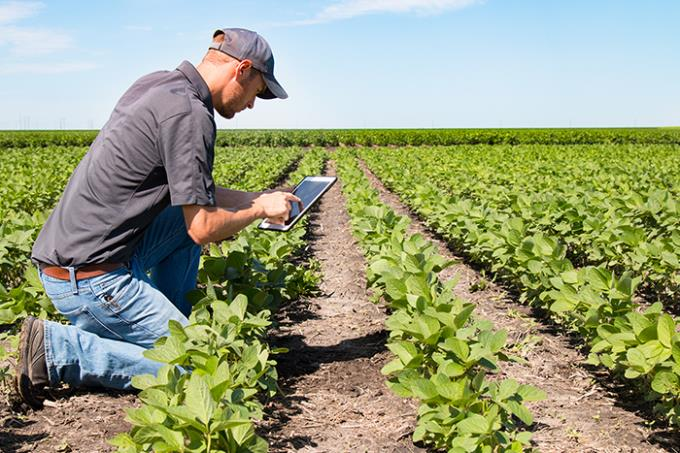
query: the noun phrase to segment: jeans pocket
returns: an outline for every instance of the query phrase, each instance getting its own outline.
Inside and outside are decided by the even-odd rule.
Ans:
[[[124,338],[115,331],[112,327],[107,324],[109,320],[105,317],[97,316],[95,306],[99,301],[90,290],[81,287],[78,294],[74,295],[70,292],[62,297],[52,299],[53,303],[59,312],[69,320],[71,324],[85,331],[96,334],[101,337],[123,340]]]
[[[134,293],[136,284],[136,279],[132,276],[130,272],[119,273],[119,274],[93,284],[94,293],[99,305],[112,313],[117,314],[122,310],[128,294]]]

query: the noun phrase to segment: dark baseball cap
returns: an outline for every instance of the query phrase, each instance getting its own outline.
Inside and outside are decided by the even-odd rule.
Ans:
[[[270,46],[264,38],[255,32],[245,29],[235,28],[216,29],[213,38],[223,34],[225,39],[221,42],[213,42],[210,46],[211,49],[215,49],[225,53],[238,60],[243,60],[247,59],[251,61],[253,67],[262,73],[267,88],[257,96],[263,99],[271,99],[276,98],[285,99],[289,96],[279,83],[274,76],[274,58]]]

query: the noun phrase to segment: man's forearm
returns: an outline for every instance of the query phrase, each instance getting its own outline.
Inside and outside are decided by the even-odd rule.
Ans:
[[[252,205],[253,201],[263,193],[261,192],[249,192],[233,190],[218,186],[216,189],[216,206],[225,210],[234,211],[246,208]]]
[[[257,219],[268,218],[273,223],[283,224],[290,214],[292,203],[301,203],[300,199],[291,193],[279,191],[272,192],[268,191],[262,194],[236,191],[226,189],[217,191],[222,198],[221,203],[230,207],[224,208],[220,206],[210,207],[195,205],[183,205],[183,211],[188,233],[194,242],[201,244],[222,240],[236,233]]]
[[[228,210],[215,207],[205,208],[193,205],[194,206],[184,206],[184,213],[189,235],[196,243],[201,244],[223,240],[235,234],[247,226],[255,220],[261,217],[262,210],[255,206],[251,206],[241,209],[232,208]]]

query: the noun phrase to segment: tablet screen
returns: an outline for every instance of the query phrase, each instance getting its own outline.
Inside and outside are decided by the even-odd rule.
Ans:
[[[293,193],[302,200],[303,206],[302,212],[298,203],[292,203],[292,207],[289,218],[284,225],[269,224],[265,219],[259,226],[260,228],[284,231],[290,229],[333,184],[337,178],[335,177],[311,176],[304,178],[302,182],[296,187]]]

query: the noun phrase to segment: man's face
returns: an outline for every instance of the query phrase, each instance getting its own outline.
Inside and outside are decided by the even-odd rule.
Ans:
[[[247,108],[253,108],[256,96],[267,88],[262,75],[258,70],[248,65],[245,67],[238,65],[234,77],[229,80],[222,89],[219,96],[214,100],[214,106],[218,113],[225,118],[230,119],[240,112]]]

